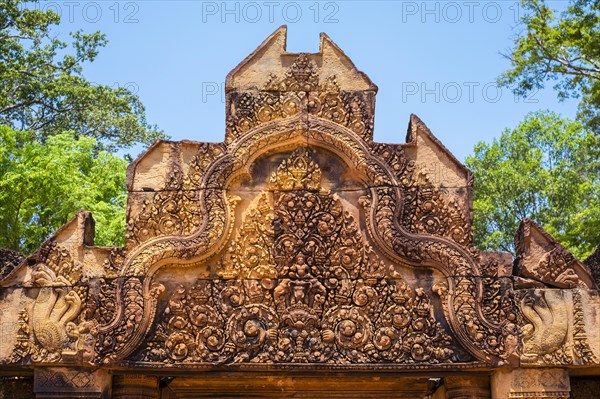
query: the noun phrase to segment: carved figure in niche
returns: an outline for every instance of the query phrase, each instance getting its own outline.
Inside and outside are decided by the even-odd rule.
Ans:
[[[306,263],[306,258],[303,253],[299,253],[296,257],[296,262],[290,268],[289,274],[291,278],[296,278],[301,279],[310,277],[310,267]]]

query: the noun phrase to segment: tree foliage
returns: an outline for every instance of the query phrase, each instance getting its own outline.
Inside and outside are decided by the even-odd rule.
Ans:
[[[578,122],[562,118],[548,110],[530,114],[515,129],[507,130],[490,144],[480,142],[475,146],[474,154],[466,159],[466,164],[475,174],[474,201],[474,224],[476,245],[482,249],[514,252],[513,236],[521,219],[528,217],[539,223],[552,235],[575,255],[582,258],[590,254],[600,242],[600,137]]]
[[[515,45],[509,57],[513,67],[500,77],[500,84],[513,87],[516,94],[525,96],[532,91],[543,88],[548,81],[555,81],[554,87],[560,99],[571,98],[580,98],[579,109],[579,118],[596,133],[600,133],[600,0],[571,0],[568,7],[559,15],[542,0],[521,0],[525,12],[521,20],[524,30],[515,40]]]
[[[60,16],[51,10],[41,12],[34,1],[12,0],[0,0],[0,247],[6,247],[27,253],[36,248],[81,208],[91,211],[96,221],[96,244],[101,245],[119,245],[123,243],[125,228],[125,204],[126,200],[125,177],[126,161],[110,153],[139,143],[148,144],[164,134],[146,122],[144,107],[138,97],[126,89],[93,84],[83,76],[83,65],[95,60],[101,48],[107,44],[107,38],[99,32],[90,33],[74,32],[68,42],[61,40],[53,30],[60,22]]]
[[[36,248],[57,229],[65,223],[81,208],[91,211],[96,221],[96,245],[117,245],[123,243],[125,228],[125,206],[126,198],[125,177],[127,161],[111,153],[98,150],[96,139],[74,135],[73,131],[49,136],[45,144],[34,140],[35,133],[27,131],[15,131],[5,126],[0,126],[0,246],[28,253]]]
[[[36,140],[45,141],[48,137],[67,131],[73,131],[76,135],[92,137],[109,150],[128,147],[136,143],[149,144],[163,134],[146,122],[144,107],[137,96],[124,88],[114,88],[104,85],[96,85],[86,80],[82,73],[82,65],[95,59],[100,49],[108,43],[106,37],[99,32],[86,34],[79,31],[71,34],[72,38],[70,45],[56,37],[51,28],[60,22],[60,16],[53,11],[41,11],[32,6],[38,1],[0,0],[0,122],[17,130],[28,130],[34,132]]]

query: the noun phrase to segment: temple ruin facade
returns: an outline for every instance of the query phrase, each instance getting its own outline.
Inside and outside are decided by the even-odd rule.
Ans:
[[[0,398],[232,398],[237,397],[475,399],[586,399],[600,396],[600,302],[598,284],[588,266],[578,260],[532,220],[523,220],[516,236],[516,254],[480,251],[472,245],[472,174],[434,136],[418,117],[411,115],[404,145],[373,142],[376,85],[323,33],[318,54],[286,52],[286,28],[279,28],[226,77],[226,131],[223,143],[158,141],[130,165],[127,172],[128,203],[126,242],[123,248],[95,247],[93,216],[82,210],[30,256],[0,276],[0,315],[2,323],[0,354]]]

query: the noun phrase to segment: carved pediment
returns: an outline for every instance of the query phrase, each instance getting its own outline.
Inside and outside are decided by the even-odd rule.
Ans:
[[[574,288],[593,289],[595,285],[590,269],[583,263],[577,259],[541,227],[529,219],[522,221],[516,236],[517,257],[516,266],[517,275],[535,280],[553,287],[564,288]]]
[[[372,141],[376,87],[327,36],[322,36],[319,54],[292,54],[285,51],[285,29],[279,29],[227,76],[226,137],[223,143],[158,141],[130,165],[127,172],[128,205],[126,245],[122,248],[93,247],[93,219],[82,212],[2,281],[1,311],[11,307],[18,310],[4,317],[19,328],[12,343],[0,349],[0,361],[14,365],[38,364],[89,365],[108,368],[261,369],[435,370],[491,367],[516,364],[597,365],[600,342],[593,331],[600,305],[587,269],[535,225],[522,227],[514,276],[511,254],[480,252],[472,246],[472,175],[437,139],[417,116],[410,116],[406,144],[385,144]],[[564,288],[551,293],[548,286]],[[564,320],[575,320],[571,329]]]
[[[316,363],[359,364],[385,362],[400,364],[434,364],[464,361],[470,358],[450,337],[449,330],[436,320],[435,309],[429,294],[431,287],[411,287],[403,278],[398,267],[380,257],[360,230],[359,225],[340,196],[323,187],[321,180],[323,173],[306,148],[300,146],[281,162],[266,181],[265,190],[254,194],[239,225],[232,234],[233,239],[214,266],[216,273],[190,284],[178,284],[162,311],[161,322],[148,340],[148,347],[133,357],[141,361],[196,364],[216,363]]]

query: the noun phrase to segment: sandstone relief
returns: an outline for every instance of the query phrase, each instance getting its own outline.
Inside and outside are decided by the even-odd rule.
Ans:
[[[411,115],[405,144],[383,144],[372,141],[376,87],[326,35],[322,35],[320,53],[291,54],[285,50],[285,28],[279,29],[226,77],[226,129],[224,143],[158,141],[130,165],[127,172],[128,201],[126,243],[123,248],[94,247],[93,217],[83,210],[33,254],[1,273],[0,312],[15,330],[0,349],[0,364],[11,370],[36,370],[36,390],[50,396],[61,390],[47,381],[64,380],[69,392],[85,391],[94,398],[104,394],[114,372],[114,391],[124,396],[129,383],[153,393],[177,376],[171,388],[197,393],[223,380],[198,382],[203,370],[237,372],[242,382],[246,372],[310,371],[426,373],[505,371],[493,378],[523,387],[528,377],[543,385],[537,373],[519,371],[521,367],[560,370],[549,374],[563,397],[569,388],[565,369],[575,366],[588,371],[600,366],[600,298],[590,270],[532,221],[524,220],[517,235],[515,261],[511,254],[481,252],[472,245],[472,175],[431,133],[418,117]],[[486,374],[478,374],[474,398],[494,394]],[[447,394],[462,393],[463,378],[447,379]],[[513,397],[538,397],[524,389],[501,393]],[[412,380],[419,393],[431,389],[430,381]],[[165,380],[143,374],[148,369]]]

